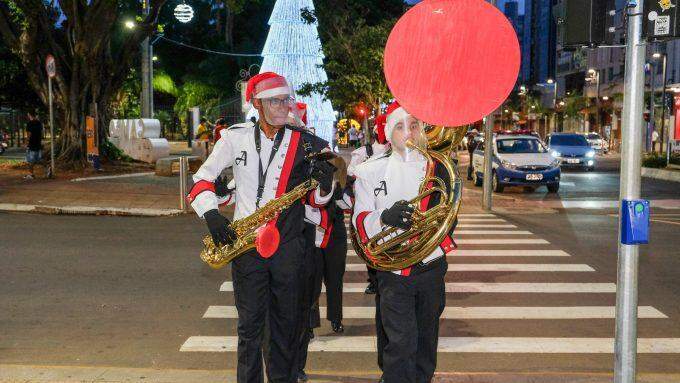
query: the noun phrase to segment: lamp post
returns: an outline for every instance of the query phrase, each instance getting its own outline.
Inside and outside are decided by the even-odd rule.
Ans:
[[[661,127],[660,135],[663,145],[664,139],[667,147],[667,158],[669,151],[669,131],[664,134],[665,128],[665,121],[666,99],[665,101],[667,74],[667,54],[657,52],[653,54],[653,58],[658,60],[660,57],[662,60],[662,104]]]
[[[552,104],[553,110],[554,130],[556,130],[557,120],[556,122],[557,117],[556,106],[557,108],[557,103],[556,98],[557,100],[558,85],[557,81],[556,81],[551,78],[550,78],[546,80],[547,84],[549,84],[553,85],[553,106]],[[548,131],[547,127],[546,128]]]

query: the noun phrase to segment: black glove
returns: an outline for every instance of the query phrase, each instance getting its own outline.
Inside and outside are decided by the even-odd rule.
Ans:
[[[321,189],[326,194],[330,193],[332,189],[333,179],[333,175],[336,169],[335,166],[326,161],[314,161],[312,164],[312,170],[311,174],[312,178],[318,181]]]
[[[395,202],[393,206],[383,211],[380,218],[383,224],[405,230],[408,230],[412,224],[412,215],[414,211],[413,207],[410,206],[407,201],[401,200],[402,201]]]
[[[213,240],[216,246],[232,244],[236,238],[236,234],[230,226],[230,221],[225,217],[221,215],[217,209],[207,211],[204,215],[206,222]]]
[[[234,189],[230,188],[229,188],[228,184],[229,182],[227,178],[228,177],[223,177],[221,176],[216,179],[214,183],[215,185],[215,194],[219,197],[224,197],[231,193]]]

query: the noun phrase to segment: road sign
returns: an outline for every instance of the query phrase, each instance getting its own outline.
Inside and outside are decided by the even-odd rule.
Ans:
[[[54,58],[52,55],[48,55],[46,59],[45,66],[47,74],[50,78],[53,78],[56,74],[56,63]]]
[[[646,36],[648,40],[659,40],[672,39],[680,37],[680,30],[678,20],[678,15],[677,0],[645,0],[644,5],[643,30],[643,36]]]

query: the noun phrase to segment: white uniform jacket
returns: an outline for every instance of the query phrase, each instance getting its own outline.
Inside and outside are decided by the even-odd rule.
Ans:
[[[350,176],[354,176],[355,174],[356,167],[367,160],[372,157],[377,157],[381,155],[387,151],[388,145],[380,144],[378,142],[374,142],[371,146],[372,146],[373,152],[372,156],[368,156],[366,145],[364,145],[352,151],[351,156],[350,163],[347,169],[347,174]]]
[[[279,148],[268,165],[274,141],[267,138],[261,130],[252,123],[236,124],[224,131],[207,160],[193,176],[194,184],[187,198],[200,218],[208,211],[218,208],[218,204],[234,202],[235,206],[234,219],[240,219],[250,215],[256,210],[256,204],[259,174],[258,161],[261,161],[263,170],[266,174],[262,196],[259,207],[289,191],[306,180],[309,173],[309,162],[303,159],[308,152],[318,152],[327,147],[327,143],[323,140],[299,129],[286,126]],[[277,222],[283,243],[288,239],[288,234],[296,235],[302,232],[304,209],[299,202],[282,212]],[[215,194],[215,180],[226,167],[232,167],[235,184],[235,189],[231,196],[227,196],[227,200],[218,199]],[[332,198],[332,192],[322,197],[319,187],[307,194],[304,202],[314,207],[322,207]],[[255,143],[255,132],[259,132],[261,145],[260,155],[258,156]]]
[[[358,166],[355,173],[356,179],[354,186],[355,203],[352,221],[362,242],[366,243],[369,239],[386,229],[380,219],[381,214],[396,202],[402,200],[410,200],[418,195],[419,188],[426,174],[427,161],[419,154],[411,154],[414,158],[406,161],[396,151],[367,161]],[[422,266],[435,260],[455,249],[455,245],[449,233],[440,246],[436,249],[419,264],[396,272],[395,273],[406,276],[410,275],[413,267]],[[431,206],[436,201],[426,200],[421,205],[422,209]]]

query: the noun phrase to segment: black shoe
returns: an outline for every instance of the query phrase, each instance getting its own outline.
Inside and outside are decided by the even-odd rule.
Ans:
[[[300,382],[306,382],[308,381],[308,377],[306,373],[305,373],[304,370],[300,371],[299,371],[297,375],[297,381]]]
[[[365,290],[365,294],[371,295],[376,294],[376,288],[375,283],[371,282],[366,288]]]
[[[314,333],[313,329],[309,329],[309,338],[312,339],[314,338]]]
[[[338,333],[343,333],[344,331],[344,327],[340,321],[334,321],[330,323],[332,324],[331,325],[333,332]]]

